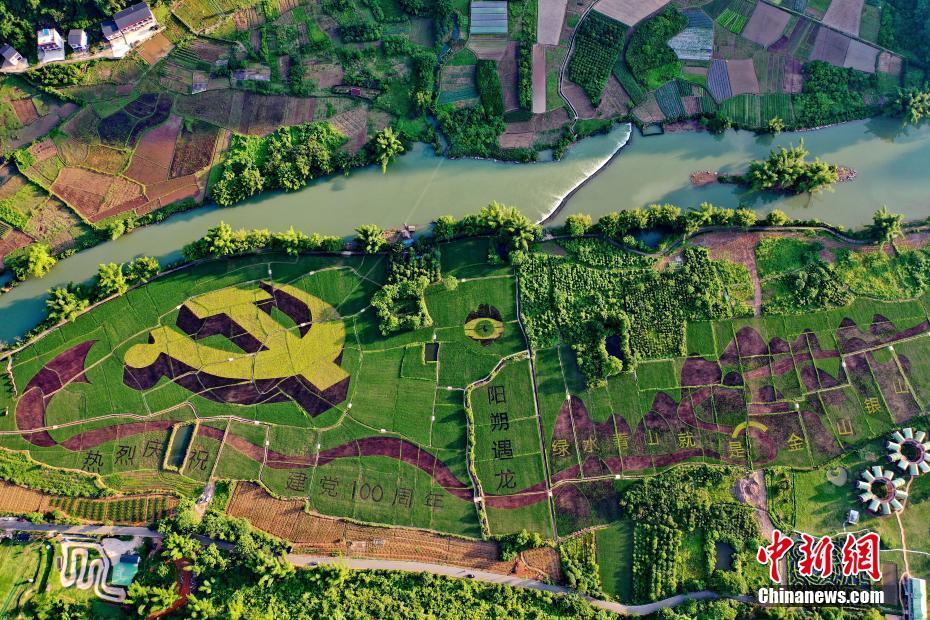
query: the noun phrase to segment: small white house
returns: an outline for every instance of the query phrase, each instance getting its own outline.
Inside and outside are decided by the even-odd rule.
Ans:
[[[82,54],[87,52],[89,48],[87,34],[85,30],[81,29],[71,29],[68,34],[67,41],[68,39],[68,44],[76,54]]]
[[[65,59],[65,46],[64,41],[59,32],[53,28],[44,28],[37,31],[37,42],[38,58],[40,63],[61,61]]]
[[[24,68],[27,63],[23,56],[8,44],[2,44],[0,47],[0,60],[2,60],[2,64],[0,64],[0,68],[5,69],[15,69]]]

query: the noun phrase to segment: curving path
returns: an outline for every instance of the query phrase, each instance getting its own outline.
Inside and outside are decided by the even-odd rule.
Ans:
[[[87,590],[93,587],[95,595],[102,600],[115,603],[123,603],[126,598],[126,591],[122,588],[112,586],[106,583],[107,577],[110,573],[111,563],[102,546],[96,543],[78,543],[65,541],[61,543],[63,562],[60,578],[61,585],[66,588],[73,586],[80,590]],[[89,560],[91,550],[98,553],[100,557]]]

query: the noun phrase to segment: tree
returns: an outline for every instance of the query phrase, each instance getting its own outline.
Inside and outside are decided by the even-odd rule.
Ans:
[[[799,146],[793,146],[789,148],[782,147],[772,150],[767,160],[757,160],[750,163],[746,179],[756,191],[783,191],[797,193],[816,192],[839,181],[839,174],[837,166],[824,163],[819,158],[812,162],[805,161],[808,153],[802,140]]]
[[[459,284],[459,280],[453,274],[448,274],[443,277],[442,283],[446,291],[454,291],[458,288]]]
[[[752,210],[744,208],[735,209],[732,220],[732,223],[737,226],[746,227],[750,227],[756,224],[757,220],[757,214]]]
[[[193,538],[177,533],[173,532],[166,537],[164,542],[165,554],[172,560],[178,560],[185,559],[192,560],[196,559],[201,549],[201,545],[199,541]]]
[[[237,253],[238,249],[235,243],[234,233],[231,227],[222,220],[218,226],[209,229],[203,240],[210,254],[218,257],[231,255]]]
[[[63,321],[71,321],[89,306],[90,302],[75,286],[69,285],[67,288],[59,287],[49,290],[49,297],[46,302],[49,318],[56,323]]]
[[[892,105],[893,111],[899,116],[903,116],[906,123],[916,124],[920,122],[923,118],[930,117],[930,85],[925,85],[923,89],[913,87],[905,89],[899,89]]]
[[[454,217],[449,215],[438,217],[433,223],[433,236],[438,241],[448,241],[453,239],[456,234],[456,222]]]
[[[130,284],[145,283],[149,281],[157,275],[161,269],[159,262],[155,257],[142,256],[135,259],[128,264],[126,268],[126,277]]]
[[[356,241],[364,250],[368,254],[374,254],[380,251],[387,242],[384,236],[384,231],[376,225],[372,224],[363,225],[356,229],[357,236]]]
[[[775,227],[785,226],[790,220],[786,214],[782,210],[774,209],[768,213],[764,221],[765,225],[770,226],[777,226]]]
[[[566,218],[565,227],[569,235],[573,237],[581,237],[586,234],[592,225],[592,219],[590,215],[582,214],[574,214]]]
[[[52,254],[50,246],[43,243],[32,243],[23,250],[10,255],[4,260],[7,266],[18,280],[24,280],[28,278],[40,278],[47,274],[58,261]]]
[[[98,278],[96,286],[98,298],[104,298],[114,295],[122,295],[128,290],[129,284],[123,271],[124,267],[122,264],[111,263],[101,264],[98,268]]]
[[[40,593],[30,600],[28,605],[32,613],[37,620],[89,620],[92,616],[89,603],[76,603],[58,598],[48,593]]]
[[[382,168],[382,172],[385,173],[388,165],[396,156],[404,152],[404,147],[397,135],[391,127],[386,127],[375,136],[375,143],[376,157]]]
[[[292,225],[288,230],[283,233],[279,233],[274,236],[274,243],[289,256],[296,256],[304,249],[310,245],[310,239],[306,234],[296,231]]]
[[[784,131],[786,128],[785,122],[781,118],[777,117],[774,117],[769,120],[767,124],[767,128],[768,132],[777,135]]]
[[[903,236],[902,215],[890,213],[886,206],[884,206],[873,214],[873,223],[871,227],[872,235],[882,243],[892,242],[896,237]]]
[[[135,580],[128,589],[126,603],[132,606],[140,617],[147,617],[154,613],[165,610],[173,604],[177,597],[176,586],[169,588],[154,586],[145,586]]]

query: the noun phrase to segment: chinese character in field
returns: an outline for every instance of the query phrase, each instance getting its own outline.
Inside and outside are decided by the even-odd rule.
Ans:
[[[118,445],[115,457],[115,463],[118,465],[134,465],[134,461],[136,450],[136,446]]]
[[[869,397],[864,400],[864,407],[867,413],[872,414],[879,412],[881,408],[878,397]]]
[[[692,431],[683,431],[678,433],[677,438],[678,443],[678,447],[683,448],[695,447],[695,437]]]
[[[89,451],[85,456],[84,462],[82,468],[86,471],[91,472],[89,471],[99,472],[102,466],[102,454],[98,451]]]
[[[510,426],[507,412],[500,412],[502,413],[491,414],[490,418],[491,424],[491,431],[504,431],[509,430]]]
[[[435,492],[430,492],[432,493],[427,494],[425,505],[432,508],[441,508],[443,503],[443,499],[441,495]]]
[[[492,443],[492,449],[495,460],[509,460],[513,458],[514,454],[513,452],[512,441],[506,439],[504,440],[497,440]]]
[[[848,534],[842,548],[842,572],[844,576],[852,576],[864,572],[874,581],[880,580],[881,576],[879,557],[879,535],[873,531],[856,538],[854,534]]]
[[[804,446],[804,439],[794,433],[791,433],[788,438],[786,442],[789,451],[796,452],[802,450]]]
[[[142,459],[155,457],[158,458],[162,453],[162,447],[161,443],[156,440],[148,440],[144,446],[143,455]]]
[[[837,433],[841,436],[850,436],[854,434],[854,429],[852,423],[849,419],[841,419],[837,421]]]
[[[777,530],[773,530],[773,541],[771,545],[759,547],[757,554],[757,560],[761,565],[769,564],[770,579],[775,583],[781,583],[781,576],[779,566],[780,559],[794,546],[794,541]]]
[[[488,400],[489,404],[502,404],[506,403],[505,386],[488,386]]]
[[[192,457],[192,464],[196,467],[202,471],[206,470],[210,454],[207,450],[197,450]]]
[[[412,489],[403,487],[398,487],[395,491],[395,496],[392,505],[402,506],[409,509],[412,505]]]
[[[737,459],[745,457],[746,453],[745,445],[742,441],[736,440],[730,440],[728,446],[728,453],[731,458],[735,458]]]
[[[909,392],[906,382],[900,377],[895,378],[892,384],[893,389],[896,394],[905,394]]]
[[[596,437],[592,436],[586,439],[582,439],[581,445],[582,449],[585,453],[594,453],[596,446]]]
[[[564,457],[568,456],[569,452],[569,445],[567,440],[563,439],[557,439],[552,442],[552,452],[554,456]]]
[[[337,490],[340,483],[338,479],[327,476],[325,476],[320,479],[320,494],[332,497],[338,497],[338,492]]]
[[[495,475],[498,479],[497,490],[508,489],[513,489],[516,487],[515,472],[508,469],[496,473]]]
[[[286,485],[286,488],[297,492],[304,492],[306,488],[307,475],[302,472],[296,472],[289,475]]]
[[[815,575],[825,578],[832,574],[832,569],[834,544],[830,536],[824,536],[818,540],[806,533],[801,533],[803,543],[798,547],[802,557],[799,562],[799,574],[803,576],[810,576]]]
[[[646,444],[650,446],[655,446],[659,445],[660,441],[659,433],[651,429],[647,429],[646,434]]]
[[[614,443],[618,450],[624,450],[628,449],[629,445],[629,435],[626,433],[618,433],[620,432],[614,434]]]

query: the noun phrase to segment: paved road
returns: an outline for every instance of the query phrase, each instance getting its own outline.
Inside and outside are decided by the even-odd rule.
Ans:
[[[490,583],[502,584],[517,587],[540,590],[562,595],[579,594],[566,587],[553,585],[538,581],[515,576],[437,564],[418,562],[320,556],[297,554],[288,554],[287,559],[297,566],[307,566],[321,564],[334,565],[339,564],[349,568],[373,570],[377,569],[416,572],[426,572],[434,574],[467,579],[472,574],[474,579]],[[719,594],[707,591],[679,595],[644,605],[629,605],[582,596],[593,606],[620,614],[633,615],[646,615],[664,608],[673,607],[690,600],[705,600],[721,598]],[[749,597],[740,597],[740,600],[749,601]]]
[[[12,531],[50,532],[74,535],[99,536],[112,536],[125,535],[149,538],[160,538],[161,536],[158,532],[145,527],[88,525],[38,524],[26,522],[14,522],[2,521],[0,525],[0,530]]]
[[[339,564],[353,569],[422,572],[465,579],[472,574],[474,579],[485,582],[539,590],[562,595],[578,594],[573,590],[535,580],[521,578],[516,576],[430,563],[296,554],[289,554],[286,558],[296,566],[329,565]],[[0,521],[0,530],[13,531],[52,532],[72,535],[105,536],[128,535],[149,538],[161,538],[157,531],[145,527],[88,525],[38,524],[14,521]],[[620,614],[635,615],[646,615],[664,608],[673,607],[690,600],[704,600],[722,598],[718,594],[708,591],[701,591],[672,597],[644,605],[626,605],[614,602],[585,597],[593,606]],[[223,548],[233,548],[230,543],[200,538],[205,543],[214,543]],[[739,597],[738,600],[749,601],[749,597]]]

